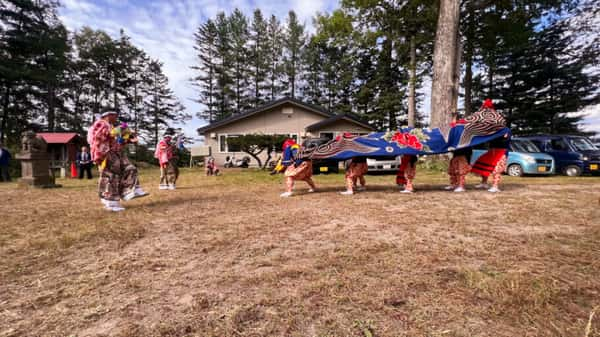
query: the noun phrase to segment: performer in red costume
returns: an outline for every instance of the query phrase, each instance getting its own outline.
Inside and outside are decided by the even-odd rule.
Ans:
[[[476,161],[472,168],[471,172],[481,176],[482,180],[480,184],[476,185],[476,188],[489,188],[488,191],[492,193],[500,192],[499,185],[501,181],[502,175],[506,169],[508,151],[510,143],[510,135],[506,134],[504,137],[496,139],[490,142],[490,149]],[[495,111],[492,101],[490,99],[486,99],[482,106],[482,109],[489,109]],[[488,181],[490,174],[492,177],[492,187],[489,186]]]
[[[466,148],[458,149],[452,152],[452,158],[449,163],[448,172],[450,183],[445,189],[460,193],[465,191],[466,176],[471,170],[470,162],[472,154],[472,148],[468,147]],[[458,119],[458,112],[452,112],[452,120],[451,127],[454,127],[459,124],[464,124],[467,122],[463,119]]]
[[[399,169],[397,173],[396,180],[397,185],[401,188],[403,188],[402,193],[414,193],[414,187],[412,182],[416,175],[416,166],[418,159],[418,157],[414,155],[402,155],[401,161]]]
[[[368,172],[367,157],[355,157],[350,159],[347,167],[345,176],[347,189],[343,192],[339,192],[343,195],[353,195],[355,190],[360,191],[366,190],[366,182],[364,176]],[[360,182],[360,186],[356,186],[358,182]]]
[[[282,164],[280,170],[285,169],[284,176],[285,174],[286,192],[282,193],[280,197],[289,197],[293,195],[294,182],[297,180],[305,181],[310,187],[308,191],[310,193],[315,191],[316,187],[312,179],[312,161],[298,158],[300,147],[293,139],[287,139],[282,146],[283,156]]]

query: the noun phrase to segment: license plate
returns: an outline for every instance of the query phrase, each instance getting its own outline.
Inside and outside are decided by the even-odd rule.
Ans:
[[[590,166],[590,170],[598,170],[599,166],[598,164],[591,164]]]
[[[387,169],[385,170],[391,169],[392,166],[390,165],[383,165],[383,169]]]
[[[538,168],[538,172],[546,172],[546,167],[544,166],[539,166]]]
[[[320,172],[328,172],[328,167],[321,167],[319,168]]]

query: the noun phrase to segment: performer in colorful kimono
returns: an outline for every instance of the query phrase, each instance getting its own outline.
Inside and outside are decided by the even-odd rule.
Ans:
[[[167,131],[162,139],[158,144],[155,151],[155,158],[158,159],[160,167],[160,178],[159,189],[162,190],[176,190],[176,184],[179,174],[177,163],[177,146],[173,141],[173,134],[171,131]]]
[[[476,185],[476,188],[489,188],[488,191],[494,193],[500,192],[499,185],[501,181],[502,175],[505,172],[507,164],[507,158],[510,141],[510,137],[507,133],[505,136],[491,141],[489,150],[487,152],[477,159],[472,168],[471,172],[481,176],[482,180],[480,184]],[[488,183],[489,176],[492,176],[492,184],[491,189]]]
[[[448,172],[450,183],[445,189],[448,190],[454,190],[454,192],[464,192],[465,188],[466,176],[471,170],[470,162],[472,154],[472,148],[471,147],[455,150],[452,154],[453,156],[449,164]]]
[[[418,159],[417,155],[402,155],[401,161],[399,169],[397,173],[396,180],[397,185],[403,189],[400,193],[413,193],[414,191],[413,181],[416,176],[416,167]]]
[[[355,189],[358,191],[362,191],[366,190],[366,182],[364,176],[368,172],[367,157],[355,157],[348,160],[348,164],[346,168],[345,181],[346,179],[346,191],[340,193],[343,195],[353,195]],[[357,182],[360,182],[360,186],[357,186]]]
[[[297,180],[305,181],[309,186],[308,192],[311,193],[315,191],[316,187],[312,179],[312,173],[313,169],[312,165],[312,161],[298,158],[298,154],[300,150],[300,146],[292,139],[287,139],[282,146],[283,154],[283,158],[279,170],[285,170],[284,174],[286,185],[286,191],[279,196],[284,197],[290,197],[293,193],[294,182]]]
[[[130,162],[123,150],[124,146],[128,143],[137,143],[137,138],[127,127],[124,123],[119,126],[115,126],[117,122],[117,112],[113,111],[107,111],[102,114],[100,118],[89,128],[87,139],[91,149],[92,160],[98,165],[100,173],[98,188],[98,193],[101,201],[107,210],[114,211],[121,211],[125,209],[120,205],[120,200],[127,200],[148,195],[139,185],[137,168]]]

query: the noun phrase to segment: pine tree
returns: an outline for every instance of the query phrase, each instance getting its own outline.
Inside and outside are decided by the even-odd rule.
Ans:
[[[230,98],[233,93],[232,87],[233,83],[232,77],[233,63],[231,52],[232,45],[229,20],[223,12],[217,15],[216,23],[217,33],[216,49],[217,57],[217,61],[215,65],[216,82],[215,93],[216,102],[215,103],[217,107],[215,119],[218,120],[225,118],[231,115],[233,111],[233,106]]]
[[[356,57],[355,58],[352,18],[339,10],[329,15],[318,15],[315,21],[317,30],[305,52],[313,59],[312,63],[319,62],[311,67],[315,70],[321,72],[320,77],[312,73],[313,69],[306,69],[306,84],[313,86],[308,92],[320,98],[312,100],[320,101],[331,113],[348,113],[352,112],[353,97],[355,88],[354,82],[355,74],[354,69]]]
[[[197,56],[199,64],[198,66],[193,66],[192,68],[200,73],[193,80],[194,85],[198,87],[200,98],[196,101],[206,107],[198,113],[198,117],[206,120],[210,123],[216,120],[218,106],[216,93],[217,81],[217,64],[218,60],[217,45],[218,34],[216,24],[211,20],[207,20],[198,30],[195,35],[196,44],[194,47],[197,52]]]
[[[162,63],[153,59],[148,66],[148,70],[149,86],[144,90],[145,98],[144,103],[147,117],[142,125],[140,125],[141,132],[141,136],[146,138],[155,147],[159,140],[160,133],[167,129],[171,123],[182,122],[189,119],[189,115],[185,113],[183,107],[172,91],[168,86],[168,80],[162,71]]]
[[[266,80],[268,68],[268,47],[267,24],[259,8],[254,11],[253,19],[250,31],[250,46],[251,52],[250,56],[251,64],[251,69],[250,84],[252,88],[250,95],[252,97],[252,101],[254,107],[261,105],[265,102],[265,91],[267,88]]]
[[[134,54],[129,65],[128,82],[125,99],[124,103],[128,111],[129,119],[132,128],[137,134],[146,117],[144,106],[144,93],[152,82],[151,81],[151,75],[148,70],[149,68],[150,60],[146,53],[136,48],[132,51]]]
[[[103,109],[110,107],[112,95],[110,90],[112,86],[110,66],[113,60],[114,48],[113,41],[109,35],[102,31],[95,31],[88,27],[84,27],[80,32],[76,33],[75,38],[75,45],[78,51],[78,68],[80,69],[86,93],[82,102],[84,110],[90,111],[95,116],[99,115]]]
[[[302,89],[302,93],[303,99],[309,103],[319,106],[325,105],[325,98],[323,94],[324,93],[323,66],[324,61],[322,55],[322,51],[324,48],[321,40],[316,38],[313,35],[310,39],[303,54],[303,62],[304,66],[303,71],[303,79],[306,84]]]
[[[267,57],[267,80],[268,82],[267,87],[269,100],[273,100],[281,96],[283,88],[282,84],[283,68],[283,32],[279,21],[273,14],[268,22],[267,31],[267,48],[268,52]]]
[[[294,98],[296,94],[297,84],[300,73],[301,66],[300,62],[306,39],[304,31],[304,26],[300,24],[294,11],[289,11],[288,16],[284,40],[284,45],[285,49],[284,54],[284,68],[286,79],[285,85],[287,86],[286,94],[291,97]]]
[[[12,140],[35,118],[43,118],[51,129],[55,129],[56,111],[62,107],[62,81],[66,65],[66,56],[68,49],[66,30],[59,20],[56,9],[58,5],[55,1],[6,0],[1,2],[0,11],[0,19],[3,27],[0,33],[1,58],[0,63],[0,74],[2,93],[0,133],[0,140],[4,139],[11,129]]]
[[[250,101],[248,96],[249,76],[248,68],[249,54],[247,43],[249,39],[249,33],[247,19],[243,13],[239,9],[235,9],[229,19],[230,32],[231,36],[231,56],[233,64],[232,73],[233,89],[231,93],[231,99],[234,104],[234,109],[235,113],[241,113],[250,106]]]

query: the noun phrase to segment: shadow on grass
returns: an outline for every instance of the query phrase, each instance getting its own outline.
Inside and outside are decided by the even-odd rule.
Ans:
[[[379,192],[400,193],[401,189],[397,186],[393,185],[371,185],[367,184],[367,191],[358,192],[356,194],[367,195],[371,192]],[[454,192],[443,190],[446,185],[430,184],[415,184],[415,193],[426,192],[443,192],[452,193]],[[345,187],[341,185],[339,186],[327,186],[321,187],[317,185],[317,190],[315,194],[338,192],[345,191]],[[499,187],[503,191],[515,191],[527,188],[527,185],[521,184],[506,184]],[[474,185],[466,185],[466,193],[479,192],[490,193],[485,189],[475,189]],[[295,191],[295,195],[307,195],[313,193],[308,193],[306,187],[299,186]]]

